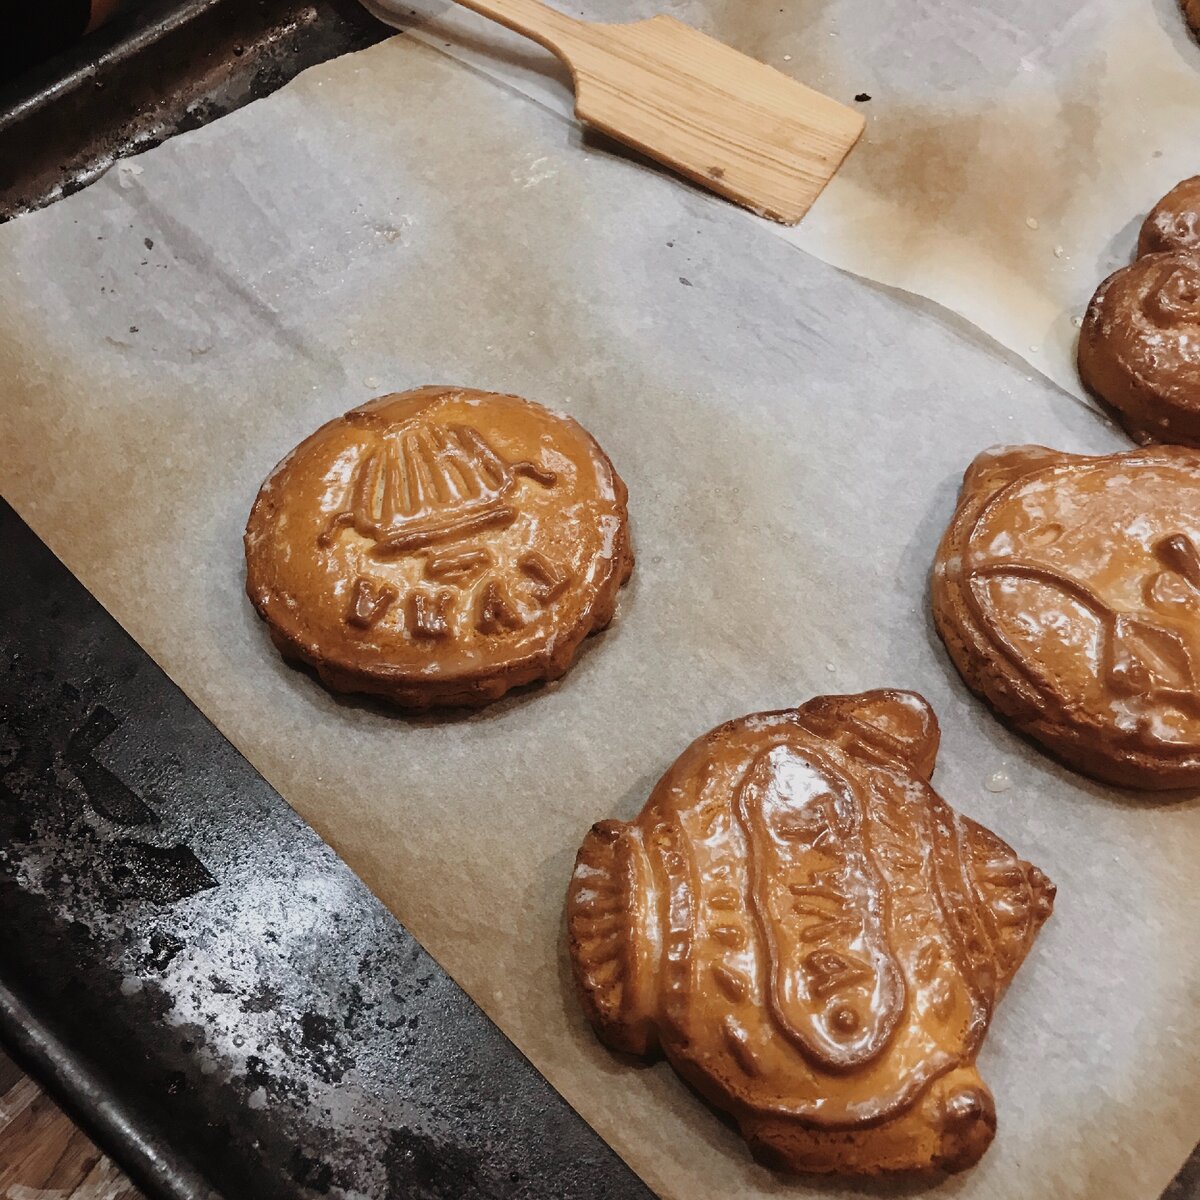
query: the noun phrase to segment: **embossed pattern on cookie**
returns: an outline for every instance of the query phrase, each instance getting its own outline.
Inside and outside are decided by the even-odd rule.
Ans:
[[[1145,219],[1140,232],[1137,252],[1139,257],[1165,251],[1200,249],[1200,175],[1185,180],[1178,184],[1157,203]],[[1196,12],[1200,17],[1200,0],[1196,0]]]
[[[1200,248],[1152,252],[1114,273],[1100,285],[1085,314],[1078,345],[1078,365],[1083,384],[1112,410],[1135,441],[1200,445]]]
[[[753,1148],[768,1161],[796,1171],[864,1173],[963,1168],[980,1158],[995,1133],[995,1107],[974,1063],[995,1006],[1052,908],[1054,886],[995,835],[952,811],[928,784],[938,742],[937,722],[924,700],[911,692],[877,691],[855,696],[821,697],[793,710],[748,716],[721,726],[694,742],[665,774],[636,820],[594,825],[579,853],[567,900],[570,951],[586,1012],[608,1045],[640,1056],[662,1052],[681,1075],[714,1104],[730,1113]]]
[[[624,485],[599,446],[575,421],[516,397],[448,387],[429,387],[377,399],[323,426],[283,460],[261,488],[246,529],[247,592],[284,655],[313,666],[334,690],[371,692],[406,707],[484,704],[516,686],[565,673],[584,637],[608,624],[632,565]]]
[[[948,651],[968,684],[1015,724],[1079,770],[1103,780],[1152,790],[1200,784],[1200,450],[1164,445],[1095,458],[1062,454],[1036,446],[986,451],[967,470],[956,513],[936,555],[932,592],[936,623]]]

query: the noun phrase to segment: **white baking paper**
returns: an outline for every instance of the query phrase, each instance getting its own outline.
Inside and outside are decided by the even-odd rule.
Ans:
[[[116,168],[84,192],[0,229],[0,488],[64,561],[655,1190],[672,1200],[892,1194],[892,1185],[785,1179],[753,1164],[739,1138],[662,1065],[637,1070],[597,1044],[575,1000],[563,943],[563,900],[576,848],[594,820],[636,814],[657,778],[691,739],[722,719],[831,692],[886,686],[917,688],[938,710],[945,736],[935,784],[955,806],[993,828],[1058,882],[1058,907],[1000,1008],[979,1062],[995,1094],[1001,1131],[980,1166],[932,1190],[973,1200],[1155,1198],[1200,1137],[1196,931],[1200,924],[1200,803],[1140,796],[1086,783],[1011,734],[962,685],[932,632],[925,581],[965,465],[994,442],[1035,442],[1087,453],[1124,444],[1094,411],[940,308],[839,273],[731,206],[582,140],[561,116],[407,36],[307,73],[272,97]],[[258,485],[280,456],[322,422],[371,396],[433,380],[517,392],[571,413],[596,435],[628,483],[638,565],[613,628],[591,641],[565,680],[473,714],[409,718],[340,697],[280,661],[244,596],[241,532]]]
[[[1098,282],[1133,256],[1138,223],[1158,198],[1182,179],[1200,172],[1200,45],[1189,35],[1176,0],[1010,0],[1002,4],[965,0],[635,0],[555,0],[566,12],[602,21],[629,21],[666,11],[846,103],[859,104],[868,121],[866,134],[820,201],[798,227],[774,232],[838,267],[930,298],[969,319],[1067,389],[1082,394],[1074,363],[1077,322]],[[570,80],[549,53],[456,5],[436,0],[372,0],[371,8],[445,52],[519,89],[556,113],[571,114]]]

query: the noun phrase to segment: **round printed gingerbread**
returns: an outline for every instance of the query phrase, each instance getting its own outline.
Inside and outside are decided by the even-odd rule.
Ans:
[[[450,387],[432,386],[379,398],[324,425],[287,456],[264,482],[251,512],[245,535],[248,594],[283,655],[310,665],[332,690],[376,694],[406,708],[488,704],[516,686],[559,677],[568,669],[583,638],[608,624],[633,565],[624,485],[597,442],[576,421],[518,397]]]

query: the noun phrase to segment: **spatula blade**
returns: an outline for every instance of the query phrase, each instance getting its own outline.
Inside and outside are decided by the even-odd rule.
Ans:
[[[792,225],[802,218],[861,135],[865,123],[860,113],[669,17],[659,16],[633,24],[592,26],[585,46],[571,46],[569,57],[576,84],[576,114],[582,121],[662,162],[713,191],[777,221]]]

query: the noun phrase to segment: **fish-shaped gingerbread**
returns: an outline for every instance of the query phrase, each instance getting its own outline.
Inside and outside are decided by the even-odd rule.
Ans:
[[[936,717],[914,692],[884,691],[817,698],[795,709],[751,715],[727,723],[700,737],[676,760],[633,822],[602,821],[588,832],[568,892],[569,945],[584,1006],[599,1036],[613,1048],[638,1055],[664,1054],[681,1076],[733,1119],[760,1158],[792,1171],[857,1173],[965,1168],[980,1158],[995,1134],[995,1108],[974,1062],[996,1005],[1052,908],[1054,889],[1044,875],[988,830],[953,811],[928,784],[940,739]]]

